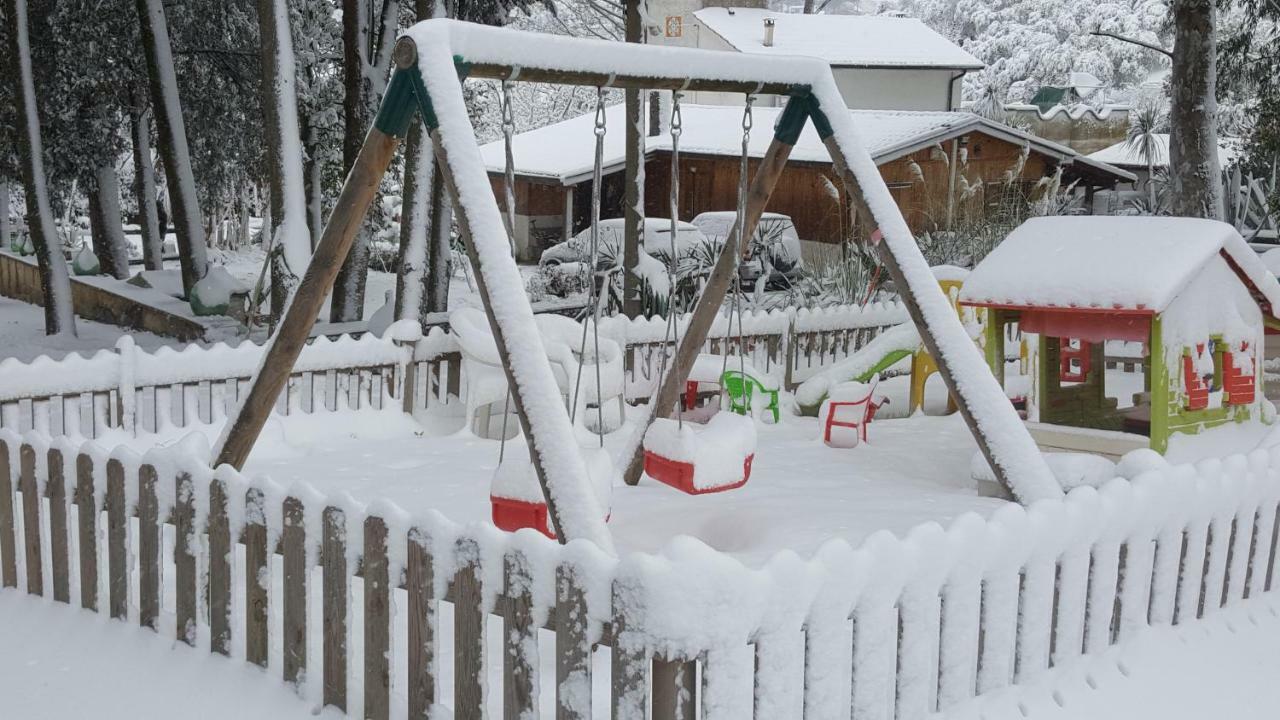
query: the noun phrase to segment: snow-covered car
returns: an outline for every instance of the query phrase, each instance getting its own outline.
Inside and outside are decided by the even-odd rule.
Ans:
[[[769,267],[768,283],[771,288],[788,286],[787,276],[801,269],[802,265],[800,241],[793,222],[789,216],[777,213],[765,212],[761,217],[753,237],[748,258],[741,263],[739,272],[744,285],[751,286],[766,272],[766,260]],[[713,242],[725,242],[737,218],[736,211],[713,211],[699,214],[690,222]]]
[[[624,232],[624,218],[613,218],[599,221],[599,249],[597,263],[598,270],[621,265]],[[540,263],[545,266],[574,262],[591,262],[591,229],[587,228],[568,240],[546,249],[541,255]],[[645,253],[656,258],[667,258],[671,251],[671,220],[659,218],[645,218],[643,228],[643,249]],[[699,247],[707,244],[707,238],[693,223],[681,222],[677,225],[676,248],[679,257],[683,258]]]

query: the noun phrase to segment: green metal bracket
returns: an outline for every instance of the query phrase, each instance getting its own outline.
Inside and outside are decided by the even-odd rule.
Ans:
[[[472,63],[465,60],[463,56],[454,54],[453,59],[458,76],[460,81],[466,79],[470,74]]]
[[[417,103],[417,108],[420,112],[428,132],[433,131],[440,125],[430,96],[426,89],[420,72],[416,66],[411,71],[410,78]]]
[[[419,109],[414,101],[416,95],[413,78],[417,78],[417,84],[421,85],[421,77],[416,67],[395,70],[381,103],[374,124],[378,130],[388,135],[400,138],[406,137],[414,113]]]
[[[776,140],[791,146],[795,145],[801,133],[810,114],[811,97],[807,89],[801,89],[794,92],[777,120],[774,136]]]
[[[826,114],[822,109],[816,96],[811,95],[809,98],[810,105],[809,112],[820,138],[824,141],[833,135],[834,131]]]

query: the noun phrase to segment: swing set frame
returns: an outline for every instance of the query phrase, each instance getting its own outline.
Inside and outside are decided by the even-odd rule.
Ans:
[[[549,403],[567,416],[553,385],[547,358],[512,351],[512,338],[532,323],[531,307],[494,309],[489,282],[519,277],[513,257],[479,249],[472,228],[490,232],[502,217],[496,198],[475,197],[479,178],[467,176],[462,184],[454,173],[476,174],[475,162],[451,163],[451,154],[465,152],[478,158],[478,146],[468,124],[457,122],[462,101],[461,79],[472,78],[604,87],[778,95],[789,98],[747,192],[741,228],[736,220],[677,347],[674,360],[648,410],[648,419],[639,430],[625,479],[635,485],[643,465],[642,431],[654,417],[666,417],[675,406],[683,380],[700,350],[737,271],[739,238],[750,238],[802,132],[810,120],[833,159],[835,170],[860,214],[911,238],[870,158],[860,165],[846,153],[815,90],[830,98],[835,91],[829,68],[818,60],[774,59],[765,81],[697,73],[701,66],[724,67],[722,52],[624,45],[629,56],[652,58],[653,75],[581,69],[595,58],[620,57],[617,43],[554,37],[555,42],[582,44],[581,53],[536,53],[548,40],[528,33],[475,26],[448,20],[429,20],[407,31],[393,51],[394,71],[374,122],[349,173],[316,250],[243,401],[215,450],[215,463],[242,468],[292,370],[399,145],[417,116],[422,118],[444,177],[505,371],[512,398],[548,508],[549,518],[560,543],[586,536],[611,553],[612,544],[601,512],[591,519],[565,512],[557,501],[595,503],[583,470],[581,482],[556,486],[579,497],[560,497],[547,478],[548,466],[562,461],[545,455],[560,439],[549,436],[564,429],[530,423],[529,407],[550,410]],[[1035,444],[1019,420],[1017,437],[989,437],[984,428],[1013,428],[1001,414],[1017,419],[1013,406],[988,401],[1000,387],[991,376],[989,389],[979,380],[957,385],[954,368],[986,365],[976,347],[943,346],[936,337],[964,333],[954,313],[931,312],[944,297],[930,274],[904,273],[903,252],[915,252],[914,267],[924,262],[913,241],[896,244],[879,241],[879,253],[959,409],[1000,483],[1023,503],[1046,496],[1045,481],[1054,482],[1046,464],[1026,461]],[[451,58],[458,82],[444,83],[438,67],[424,73],[427,63],[440,64]],[[878,182],[879,202],[868,203],[862,188]],[[447,102],[453,123],[442,123],[436,108]],[[1010,482],[1015,467],[1023,482]]]

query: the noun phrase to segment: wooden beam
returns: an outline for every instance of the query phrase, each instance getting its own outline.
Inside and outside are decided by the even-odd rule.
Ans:
[[[750,238],[785,168],[788,159],[807,117],[808,95],[790,99],[779,121],[779,126],[774,138],[759,165],[748,192],[742,227],[736,221],[699,297],[676,351],[675,360],[661,381],[660,388],[651,402],[641,432],[656,418],[667,416],[674,408],[685,379],[702,347],[738,269],[740,259],[749,251],[750,241],[738,242],[740,238]],[[628,485],[637,485],[643,468],[643,442],[637,442],[624,474],[624,479]],[[734,247],[741,247],[739,254],[732,251]]]
[[[381,180],[416,110],[412,87],[406,82],[393,78],[374,126],[370,128],[360,152],[346,180],[311,260],[280,325],[269,342],[263,362],[251,382],[248,393],[216,449],[214,466],[227,464],[241,470],[293,369],[369,208],[375,197]],[[398,46],[395,58],[398,73],[416,63],[415,54],[402,52]]]
[[[464,64],[467,77],[481,79],[510,79],[514,76],[519,82],[534,82],[595,87],[649,90],[679,90],[683,92],[703,91],[765,95],[788,95],[809,90],[806,85],[789,83],[759,83],[752,81],[739,81],[711,78],[673,78],[638,75],[611,74],[606,72],[572,71],[521,65],[517,73],[513,66],[493,63]]]
[[[934,360],[948,390],[979,448],[993,470],[998,483],[1013,497],[1019,497],[1007,479],[1007,470],[995,455],[979,425],[971,407],[967,393],[958,385],[948,358],[942,353],[935,337],[922,311],[916,296],[917,289],[910,285],[889,243],[881,241],[877,246],[879,256],[895,285],[911,320],[919,332],[923,344]],[[832,159],[834,169],[856,206],[861,217],[872,219],[874,215],[866,204],[858,183],[844,158],[843,151],[832,134],[823,141]],[[1013,414],[1014,410],[1010,403],[1008,411]]]

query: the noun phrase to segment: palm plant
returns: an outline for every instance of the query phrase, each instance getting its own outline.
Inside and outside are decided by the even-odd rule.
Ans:
[[[1167,115],[1161,103],[1157,101],[1149,101],[1141,104],[1129,114],[1130,121],[1124,148],[1135,153],[1146,163],[1148,171],[1147,181],[1148,203],[1151,208],[1157,207],[1155,180],[1155,163],[1164,151],[1158,137],[1165,128],[1167,121]]]

